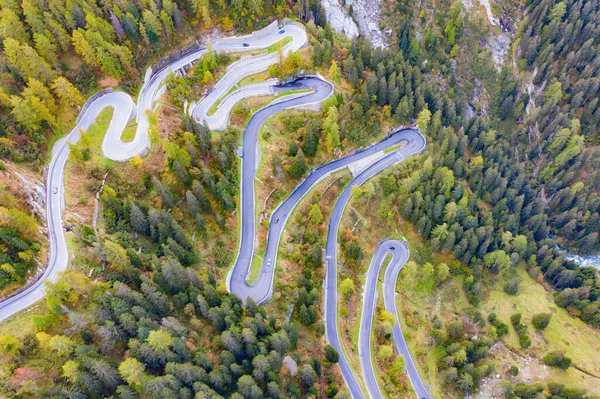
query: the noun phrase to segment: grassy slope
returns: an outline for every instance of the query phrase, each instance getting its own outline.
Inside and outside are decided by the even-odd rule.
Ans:
[[[543,286],[530,277],[524,269],[518,269],[519,276],[522,280],[518,295],[512,296],[505,293],[502,288],[502,282],[500,278],[496,279],[489,292],[489,296],[481,303],[481,308],[487,312],[496,312],[499,317],[508,323],[511,315],[515,313],[522,313],[522,323],[526,323],[533,345],[526,351],[520,350],[518,337],[512,327],[508,336],[503,340],[509,348],[521,353],[533,354],[541,358],[545,353],[556,350],[565,351],[567,355],[573,359],[573,366],[599,378],[595,379],[585,378],[585,374],[572,368],[565,372],[553,369],[552,378],[563,382],[600,389],[600,333],[579,319],[570,316],[566,310],[557,306],[554,302],[551,293],[545,290]],[[531,317],[537,313],[553,313],[552,318],[547,328],[542,331],[536,331],[531,324]]]
[[[518,296],[511,296],[503,292],[503,278],[498,275],[485,294],[479,309],[485,316],[494,310],[505,323],[510,324],[510,315],[519,312],[523,313],[523,322],[527,324],[533,346],[526,351],[521,349],[514,329],[510,327],[510,333],[501,340],[506,346],[500,345],[489,354],[502,378],[506,378],[504,373],[511,364],[519,364],[521,357],[533,357],[532,361],[522,362],[522,372],[514,381],[537,382],[561,382],[568,386],[585,388],[594,393],[600,393],[600,379],[588,375],[573,368],[563,371],[545,366],[534,359],[541,359],[548,351],[563,350],[573,359],[573,365],[600,378],[600,333],[555,305],[550,292],[546,292],[543,286],[530,277],[524,269],[517,269],[518,274],[523,280]],[[426,384],[433,386],[432,393],[436,398],[450,397],[443,383],[439,381],[436,369],[436,350],[430,343],[431,318],[436,314],[446,321],[453,314],[461,315],[462,309],[469,306],[462,285],[462,277],[454,277],[441,287],[430,293],[417,291],[414,287],[418,285],[414,276],[409,276],[406,270],[400,274],[397,289],[399,293],[397,298],[403,331],[421,374]],[[364,272],[380,239],[407,236],[412,259],[420,265],[428,261],[435,263],[445,262],[451,266],[457,263],[445,254],[433,254],[408,224],[385,216],[391,205],[375,195],[367,209],[365,200],[352,201],[351,205],[361,214],[369,216],[357,225],[354,234],[358,236],[365,255]],[[536,332],[531,324],[531,316],[541,312],[552,312],[553,316],[549,326],[542,332]],[[359,314],[352,316],[354,328],[347,329],[346,348],[357,348]],[[357,215],[348,208],[343,223],[348,228],[352,228],[357,220]],[[358,366],[357,352],[351,351],[353,368]],[[339,281],[348,276],[341,270]],[[359,313],[361,309],[352,309],[353,312]],[[490,381],[488,385],[498,381]]]
[[[9,334],[19,338],[34,331],[33,321],[31,316],[45,313],[46,311],[45,303],[39,302],[26,310],[11,317],[4,321],[0,325],[0,334]]]

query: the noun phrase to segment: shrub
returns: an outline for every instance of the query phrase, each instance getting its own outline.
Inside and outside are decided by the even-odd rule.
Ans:
[[[330,345],[326,345],[325,350],[325,357],[328,362],[333,363],[338,363],[339,359],[339,353]]]
[[[508,325],[500,320],[501,319],[498,319],[496,314],[492,312],[488,316],[488,320],[496,329],[497,336],[500,337],[508,333]]]
[[[511,316],[511,323],[515,328],[520,325],[521,317],[521,313],[516,313],[512,315]]]
[[[519,279],[512,279],[514,280],[507,281],[504,285],[504,290],[507,294],[512,295],[516,295],[518,292],[519,287],[521,280]]]
[[[531,345],[531,341],[529,335],[526,333],[524,333],[519,335],[519,341],[521,346],[525,349],[526,349]]]
[[[553,314],[549,313],[539,313],[534,315],[532,319],[532,323],[535,328],[539,330],[541,330],[545,329],[548,325]]]
[[[563,351],[554,351],[547,354],[543,359],[544,363],[548,365],[553,367],[557,367],[564,370],[570,367],[572,360],[571,358],[567,357]]]
[[[537,395],[543,391],[543,387],[539,384],[531,385],[522,383],[518,383],[514,389],[514,393],[515,397],[532,399],[538,397]]]
[[[507,371],[507,373],[508,375],[517,376],[519,372],[519,370],[518,366],[512,365],[512,367],[511,365]]]

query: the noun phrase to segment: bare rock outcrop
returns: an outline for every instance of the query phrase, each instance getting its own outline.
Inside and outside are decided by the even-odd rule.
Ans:
[[[339,33],[343,33],[350,38],[354,38],[359,35],[359,31],[358,27],[352,18],[340,4],[337,0],[322,0],[322,5],[326,12],[327,21],[334,30]]]
[[[386,48],[388,44],[385,36],[381,29],[380,0],[352,0],[352,4],[354,16],[358,24],[361,34],[370,40],[374,47],[382,47]]]

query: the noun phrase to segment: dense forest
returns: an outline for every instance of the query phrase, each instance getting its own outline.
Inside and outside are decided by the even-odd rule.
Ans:
[[[30,270],[36,267],[36,258],[39,254],[41,248],[40,237],[36,219],[21,209],[26,207],[7,187],[0,183],[0,293],[13,284],[22,285],[27,277]]]
[[[121,88],[134,93],[147,66],[165,52],[187,41],[200,28],[214,27],[245,32],[264,25],[256,21],[288,15],[305,21],[312,37],[310,69],[322,70],[345,89],[328,102],[321,119],[291,118],[286,122],[302,134],[273,160],[273,174],[300,180],[316,153],[332,154],[336,148],[346,151],[370,143],[390,126],[415,121],[429,140],[427,152],[384,175],[381,195],[394,200],[390,216],[409,221],[436,251],[450,254],[465,266],[455,272],[465,274],[464,287],[472,306],[477,307],[489,276],[505,276],[507,292],[518,292],[520,282],[511,278],[510,269],[525,266],[532,277],[554,286],[556,303],[591,325],[600,328],[599,285],[595,270],[567,262],[557,245],[574,252],[591,253],[600,250],[600,180],[597,109],[600,67],[597,60],[600,2],[544,1],[527,3],[527,16],[515,33],[514,56],[497,71],[479,38],[487,31],[463,14],[460,3],[441,2],[437,15],[421,14],[409,1],[396,1],[396,13],[404,21],[390,49],[373,48],[363,37],[349,42],[328,28],[319,3],[272,1],[109,2],[4,0],[1,5],[0,30],[3,48],[0,136],[2,156],[18,161],[34,161],[47,151],[50,136],[64,133],[84,98],[100,88],[100,77],[116,79]],[[251,303],[245,308],[216,281],[235,256],[217,241],[210,254],[195,250],[195,241],[223,233],[235,210],[239,186],[239,165],[234,153],[241,132],[235,128],[215,138],[206,127],[182,116],[181,126],[161,144],[165,154],[165,170],[144,174],[140,185],[106,186],[100,199],[103,233],[82,226],[78,236],[103,272],[99,280],[74,272],[49,289],[47,314],[34,317],[37,332],[19,340],[2,335],[3,358],[12,370],[26,368],[37,370],[41,377],[20,387],[19,397],[197,397],[300,397],[319,394],[318,385],[327,397],[340,397],[330,366],[335,356],[318,348],[309,357],[296,350],[301,325],[322,336],[319,314],[323,214],[317,205],[306,227],[295,311],[290,322],[269,318],[265,311]],[[467,317],[487,327],[491,337],[471,339],[461,321],[439,326],[431,335],[441,356],[437,369],[451,388],[472,393],[481,379],[495,370],[485,359],[490,346],[512,325],[526,348],[528,339],[519,320],[485,319],[474,309]],[[29,261],[19,255],[39,247],[29,225],[15,232],[5,228],[22,215],[10,211],[10,197],[0,202],[1,276],[20,279]],[[507,386],[505,397],[584,398],[586,393],[552,384],[546,386]],[[169,81],[169,96],[174,106],[195,98],[197,91],[181,77]],[[190,75],[196,84],[206,84],[227,59],[201,61]],[[342,244],[343,260],[358,272],[365,254],[351,238]],[[298,375],[291,377],[281,365],[287,353],[299,362]],[[568,364],[563,355],[548,354],[548,365],[560,367]],[[105,170],[90,170],[91,175],[102,176]],[[476,86],[487,94],[474,97]]]
[[[77,113],[87,97],[104,87],[116,85],[135,96],[148,65],[193,39],[198,29],[205,31],[214,27],[227,31],[236,30],[244,33],[263,26],[255,24],[263,15],[273,20],[290,12],[290,6],[280,1],[216,2],[202,1],[180,2],[104,2],[100,3],[85,1],[8,1],[0,3],[0,42],[3,50],[0,57],[3,66],[0,76],[0,157],[19,162],[25,162],[39,168],[54,141],[71,129]],[[31,241],[31,234],[23,233],[17,229],[3,231],[2,239],[6,266],[0,273],[0,286],[5,287],[15,283],[22,284],[36,269],[37,264],[31,255],[18,259],[17,253],[27,254],[40,245]],[[186,80],[185,95],[197,99],[202,89],[213,82],[218,67],[226,64],[227,56],[210,54],[203,61],[201,68],[195,68],[195,75]],[[307,11],[319,9],[316,2],[297,5]],[[88,156],[91,149],[85,148],[80,157]]]
[[[198,0],[184,1],[96,2],[84,0],[68,1],[23,1],[5,0],[0,5],[0,38],[3,49],[0,100],[0,155],[20,161],[32,161],[47,149],[49,136],[68,132],[73,114],[89,95],[98,90],[100,77],[111,78],[123,89],[134,94],[140,85],[147,67],[161,56],[193,39],[197,28],[208,29],[217,26],[226,31],[236,30],[246,32],[263,26],[263,18],[274,19],[290,12],[290,4],[280,0],[254,1],[218,1]],[[320,9],[317,2],[303,2],[297,6],[307,13]]]
[[[11,397],[62,398],[112,397],[193,398],[297,398],[317,395],[319,385],[332,397],[343,398],[331,368],[339,356],[332,348],[316,347],[308,355],[297,345],[301,331],[297,324],[270,317],[250,300],[243,308],[241,300],[228,292],[216,279],[233,260],[232,254],[217,242],[213,254],[197,251],[196,243],[210,235],[214,238],[223,232],[234,208],[239,176],[234,154],[239,132],[234,127],[214,141],[204,126],[184,117],[181,128],[192,132],[178,132],[162,143],[166,159],[166,170],[113,188],[105,186],[101,198],[103,227],[101,235],[85,224],[77,230],[78,243],[83,246],[75,260],[80,271],[102,268],[101,279],[90,279],[87,273],[69,272],[56,284],[47,285],[46,312],[32,317],[36,331],[17,340],[9,335],[0,335],[0,348],[5,365],[17,374],[25,370],[31,373],[24,383],[3,379],[0,392]],[[314,299],[306,299],[310,309],[301,307],[296,317],[302,324],[313,325],[317,320]],[[92,182],[105,172],[88,160],[74,157],[72,161],[86,166]],[[293,365],[293,371],[283,364],[285,355]],[[151,117],[152,130],[158,121]],[[306,282],[312,295],[316,291]],[[133,161],[129,168],[140,167]],[[14,383],[20,389],[11,391]]]

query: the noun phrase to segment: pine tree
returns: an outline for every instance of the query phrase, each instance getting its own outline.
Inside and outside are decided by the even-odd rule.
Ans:
[[[121,64],[108,49],[102,48],[98,48],[96,54],[96,58],[101,70],[105,73],[113,77],[117,78],[121,77],[124,71]]]
[[[378,105],[382,106],[386,104],[387,102],[387,83],[385,77],[386,76],[382,76],[379,81],[378,88],[377,101]]]
[[[165,9],[163,9],[160,13],[160,19],[165,29],[164,29],[167,35],[167,38],[171,38],[173,34],[174,28],[173,23],[170,16],[167,13]]]
[[[144,235],[149,235],[149,227],[147,219],[143,212],[135,203],[130,203],[130,223],[133,229],[137,232]]]
[[[92,66],[97,66],[98,62],[96,58],[96,53],[93,48],[87,40],[83,34],[81,29],[73,30],[72,37],[72,43],[75,50],[83,59],[86,63]]]
[[[333,153],[334,149],[340,147],[340,130],[339,126],[337,122],[333,122],[330,126],[326,133],[326,137],[325,146],[327,150],[330,154]]]
[[[162,31],[162,27],[160,22],[156,15],[152,11],[148,10],[144,10],[143,15],[143,22],[150,39],[152,42],[156,43],[158,42],[158,38]]]
[[[308,364],[304,364],[301,368],[299,373],[302,384],[307,388],[312,387],[315,382],[317,381],[318,377],[316,373],[312,367]]]
[[[318,150],[319,138],[319,127],[317,123],[313,120],[308,125],[304,134],[302,142],[302,150],[307,157],[311,157],[315,156]]]
[[[202,213],[201,207],[199,202],[195,195],[190,190],[186,190],[186,199],[190,212],[194,215]]]
[[[202,184],[198,181],[194,181],[192,189],[195,197],[198,200],[201,212],[205,214],[212,213],[212,207],[205,190]]]
[[[43,8],[36,2],[32,0],[22,0],[21,5],[27,24],[31,30],[35,33],[43,33],[44,25],[42,10]]]
[[[35,33],[33,36],[35,44],[35,47],[37,51],[50,65],[54,66],[58,65],[57,47],[45,34]]]
[[[10,38],[4,39],[4,51],[9,62],[11,64],[17,69],[22,72],[25,78],[34,78],[46,83],[50,81],[54,74],[51,67],[33,48],[26,44],[20,44],[17,40]]]
[[[338,123],[338,110],[336,106],[331,106],[327,111],[327,116],[323,123],[323,129],[325,133],[325,147],[328,153],[332,154],[334,149],[340,146],[340,129]]]
[[[205,158],[205,163],[206,163],[211,153],[212,149],[212,137],[211,132],[206,122],[200,124],[192,120],[192,124],[194,132],[196,136],[199,148],[201,153]]]
[[[122,17],[122,24],[123,28],[127,35],[134,43],[138,43],[140,40],[140,35],[134,16],[129,12]]]
[[[10,38],[14,39],[19,42],[23,43],[27,43],[30,39],[29,35],[26,28],[19,18],[19,16],[9,8],[2,8],[0,11],[0,37],[4,39]]]
[[[68,51],[70,47],[71,41],[69,34],[67,32],[59,22],[55,21],[49,13],[44,14],[49,34],[54,36],[60,48],[63,52]]]
[[[304,174],[306,170],[306,166],[304,157],[303,153],[300,149],[297,154],[293,159],[289,171],[290,176],[294,179],[299,179]]]
[[[165,188],[159,179],[153,176],[153,180],[154,186],[157,192],[161,198],[163,203],[167,206],[171,208],[173,207],[173,199],[172,194],[167,190],[169,189]]]
[[[191,185],[192,181],[191,177],[189,173],[183,166],[179,161],[174,161],[172,169],[177,178],[180,183],[187,187]]]
[[[144,371],[145,365],[138,360],[134,358],[127,358],[119,365],[118,370],[121,376],[127,383],[133,387],[140,388],[142,381],[144,377]]]
[[[169,286],[174,293],[180,292],[186,289],[190,285],[190,281],[188,276],[185,270],[177,260],[168,256],[161,264],[161,273],[169,285]]]
[[[32,104],[35,102],[35,99],[39,99],[43,104],[43,109],[38,109],[38,112],[45,115],[47,114],[51,116],[52,120],[56,111],[57,111],[55,102],[53,97],[50,91],[45,85],[45,84],[38,80],[33,78],[29,78],[27,82],[27,86],[21,93],[23,98],[27,101]]]
[[[64,106],[74,106],[81,105],[85,102],[84,98],[76,87],[65,78],[61,76],[55,79],[52,84],[52,88],[61,101]]]

